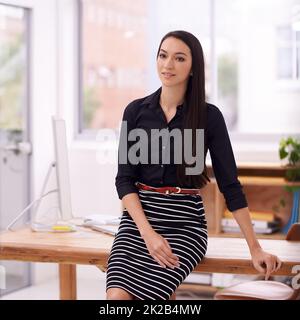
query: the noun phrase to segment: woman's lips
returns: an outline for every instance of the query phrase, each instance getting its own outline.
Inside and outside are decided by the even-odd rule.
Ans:
[[[173,75],[175,74],[170,73],[162,73],[164,77],[168,79],[176,75]]]

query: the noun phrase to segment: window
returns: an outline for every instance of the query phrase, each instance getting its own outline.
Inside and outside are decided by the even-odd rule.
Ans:
[[[300,30],[294,29],[292,25],[285,26],[281,26],[277,28],[278,46],[278,58],[277,73],[278,79],[296,80],[300,80]]]
[[[5,230],[9,222],[13,220],[18,212],[28,204],[30,197],[30,176],[29,155],[22,152],[17,152],[10,150],[10,146],[15,146],[17,142],[24,141],[30,141],[29,119],[30,119],[29,111],[30,107],[29,92],[29,74],[30,66],[29,59],[31,14],[29,10],[24,8],[5,4],[0,4],[0,231]],[[3,287],[0,278],[0,296],[10,293],[26,286],[30,285],[30,263],[11,261],[1,261],[1,272],[5,271],[6,283],[6,288]],[[29,220],[29,215],[24,215],[20,222],[23,226]]]
[[[22,113],[23,107],[26,102],[24,92],[26,85],[26,29],[25,15],[24,10],[10,6],[0,5],[0,72],[0,133],[5,130],[16,131],[21,131],[23,127],[23,115]]]
[[[161,37],[170,30],[181,28],[190,30],[201,39],[204,50],[208,48],[209,40],[208,32],[209,25],[208,12],[208,1],[192,1],[185,4],[186,11],[182,11],[182,1],[176,0],[139,0],[134,2],[130,0],[114,1],[81,0],[80,4],[81,38],[81,100],[79,122],[79,132],[86,134],[93,133],[102,128],[118,128],[120,123],[123,111],[127,104],[133,100],[148,95],[161,85],[156,75],[155,56]],[[199,13],[194,21],[190,21],[190,14],[195,8]],[[181,22],[176,18],[180,13],[183,18]]]
[[[101,128],[117,128],[125,106],[132,100],[145,95],[147,89],[146,76],[148,69],[149,54],[147,39],[147,0],[136,1],[133,6],[131,1],[99,1],[83,0],[81,4],[82,38],[81,44],[82,60],[82,85],[81,114],[79,127],[81,132],[94,131]]]
[[[229,130],[236,133],[259,134],[298,133],[299,127],[300,109],[297,104],[300,99],[299,88],[293,92],[278,86],[278,80],[285,79],[299,81],[300,65],[300,31],[296,27],[300,20],[299,8],[300,0],[201,0],[191,0],[184,3],[180,0],[138,0],[133,6],[131,1],[113,1],[81,0],[81,65],[82,74],[81,81],[81,109],[79,129],[80,133],[94,132],[101,128],[118,128],[124,108],[131,101],[149,94],[161,85],[156,74],[155,55],[161,37],[170,30],[182,29],[194,33],[201,42],[205,56],[207,101],[216,104],[221,110],[224,116]]]
[[[215,102],[220,108],[225,116],[226,122],[230,130],[239,134],[276,134],[299,133],[300,129],[299,121],[300,115],[299,101],[300,97],[300,86],[292,92],[289,88],[280,86],[278,82],[279,79],[291,79],[299,81],[299,33],[291,29],[292,21],[299,20],[299,0],[245,0],[241,1],[235,0],[215,0],[215,40],[217,71],[217,89],[218,95]]]

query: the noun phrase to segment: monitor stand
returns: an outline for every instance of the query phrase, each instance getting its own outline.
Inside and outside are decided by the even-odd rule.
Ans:
[[[38,209],[41,203],[42,199],[50,194],[58,192],[58,189],[49,190],[46,194],[45,192],[52,170],[56,167],[56,163],[52,162],[49,166],[41,191],[39,198],[32,201],[10,224],[6,227],[6,231],[7,230],[13,231],[12,227],[31,207],[37,203],[37,205],[34,211],[33,217],[34,221],[31,224],[31,230],[39,232],[71,232],[76,231],[76,227],[72,224],[67,221],[56,219],[56,223],[46,224],[40,223],[36,221],[38,216]],[[61,212],[59,209],[59,214],[61,218]]]

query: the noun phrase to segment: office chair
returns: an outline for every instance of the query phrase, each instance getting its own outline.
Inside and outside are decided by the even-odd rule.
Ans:
[[[255,281],[251,281],[240,283],[218,291],[214,296],[214,300],[296,300],[300,295],[300,289],[294,289],[287,285],[283,283],[275,281],[268,281],[259,280]],[[296,223],[291,226],[287,234],[286,240],[291,241],[300,241],[300,223]]]

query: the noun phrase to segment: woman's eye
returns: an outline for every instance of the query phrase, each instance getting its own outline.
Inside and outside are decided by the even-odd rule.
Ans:
[[[166,58],[166,54],[162,53],[160,53],[159,56],[159,58],[164,59]],[[176,57],[176,60],[182,62],[186,60],[182,57]]]

